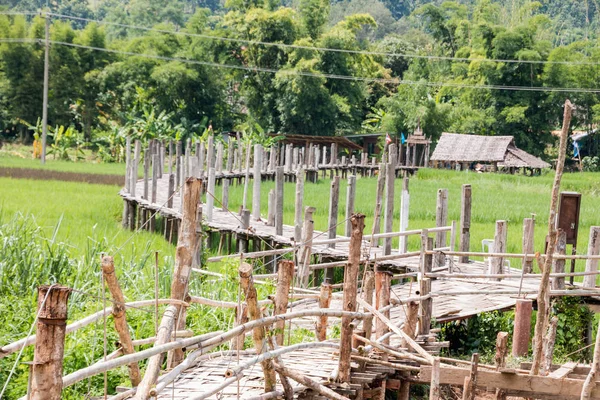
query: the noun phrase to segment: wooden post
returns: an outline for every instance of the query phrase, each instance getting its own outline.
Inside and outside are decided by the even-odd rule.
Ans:
[[[534,254],[534,226],[535,226],[533,218],[525,218],[523,221],[523,239],[522,252],[525,254]],[[526,275],[532,272],[533,258],[526,258],[523,265],[523,270]]]
[[[430,391],[429,400],[441,400],[440,381],[440,358],[435,356],[432,367],[431,378]]]
[[[358,274],[361,255],[362,240],[364,227],[364,220],[365,216],[361,214],[355,214],[351,217],[352,227],[352,232],[349,251],[348,263],[344,270],[343,310],[355,312],[357,304],[357,292]],[[341,330],[339,368],[338,378],[342,382],[350,382],[350,361],[352,337],[352,317],[342,316]]]
[[[63,366],[64,344],[66,329],[66,323],[68,307],[68,298],[72,289],[63,286],[55,285],[50,286],[45,285],[38,287],[38,316],[35,349],[32,375],[30,400],[60,400],[63,386],[62,378]]]
[[[385,164],[381,163],[379,165],[379,172],[377,180],[377,188],[376,201],[374,215],[374,220],[372,232],[374,234],[379,234],[381,229],[382,212],[383,202],[383,197],[385,186],[385,175],[386,177],[385,170],[386,172]],[[376,245],[373,242],[372,245]]]
[[[386,205],[384,219],[384,232],[388,233],[392,232],[393,228],[393,221],[394,199],[395,166],[391,162],[386,165]],[[383,248],[384,255],[390,255],[392,246],[392,238],[384,238],[384,250]]]
[[[157,154],[153,154],[152,157],[152,182],[151,201],[153,204],[157,202],[157,193],[158,189],[157,185],[158,175],[158,169],[159,157]]]
[[[375,274],[375,296],[376,302],[375,306],[377,310],[389,306],[390,302],[391,280],[391,273],[388,271],[383,271],[376,267]],[[384,322],[377,318],[376,323],[376,338],[380,338],[386,334],[389,330]],[[390,313],[389,309],[381,313],[387,318],[390,319]],[[389,339],[384,339],[383,344],[389,344]],[[384,360],[388,357],[384,356]]]
[[[207,142],[207,161],[206,159],[207,169],[208,169],[215,166],[215,155],[214,136],[211,134],[209,134]]]
[[[206,212],[206,217],[208,222],[211,222],[213,219],[214,204],[215,186],[215,168],[210,166],[208,174],[208,184],[206,196],[206,205],[207,203]]]
[[[262,146],[257,143],[254,147],[254,179],[253,183],[252,214],[255,221],[260,221],[261,210],[260,209],[261,172],[262,158]]]
[[[542,363],[541,375],[546,376],[550,373],[551,368],[553,359],[553,354],[557,331],[558,317],[554,316],[551,320],[549,324],[548,330],[544,342],[544,359]]]
[[[144,188],[143,199],[148,200],[149,200],[149,178],[150,158],[150,154],[148,149],[147,148],[144,152],[144,160],[143,164],[144,176],[143,174]]]
[[[348,177],[347,189],[345,217],[346,218],[345,229],[345,236],[349,237],[351,233],[351,228],[350,217],[354,212],[355,203],[356,187],[356,175],[352,175]]]
[[[496,221],[496,223],[494,242],[494,253],[505,253],[507,244],[507,222],[503,220]],[[490,257],[490,269],[489,267],[490,274],[504,274],[504,258],[500,257]],[[502,279],[498,278],[493,280],[499,281]]]
[[[217,150],[215,164],[215,170],[218,174],[222,173],[223,162],[224,154],[224,150],[223,143],[219,142],[217,146]]]
[[[138,177],[138,171],[140,159],[141,151],[141,143],[139,140],[135,140],[135,146],[134,155],[131,166],[130,187],[130,192],[132,196],[136,196],[136,189]]]
[[[223,211],[227,211],[229,208],[229,193],[230,179],[224,177],[222,180],[222,198],[221,202],[222,208]]]
[[[430,278],[425,278],[424,275],[432,271],[433,257],[431,254],[426,254],[425,252],[433,249],[433,239],[428,237],[426,229],[421,237],[421,247],[422,251],[420,263],[421,274],[422,278],[420,280],[420,295],[425,296],[429,294],[431,290],[431,282]],[[419,329],[418,331],[419,335],[428,335],[430,331],[432,312],[432,298],[421,300],[419,304]]]
[[[462,188],[460,225],[461,227],[460,243],[459,250],[462,252],[468,252],[470,249],[470,235],[471,213],[471,206],[472,202],[471,191],[471,184],[463,184]],[[469,256],[459,256],[459,263],[465,263],[469,262]]]
[[[302,216],[303,203],[304,185],[304,169],[299,169],[296,176],[296,183],[295,202],[294,239],[298,241],[302,240],[302,223],[303,225]]]
[[[500,332],[497,334],[496,347],[495,361],[496,367],[496,371],[506,366],[506,358],[508,350],[507,348],[508,344],[508,332]],[[496,400],[502,400],[506,399],[506,393],[503,389],[497,388],[496,391]]]
[[[419,309],[419,303],[412,301],[407,303],[405,309],[405,314],[406,316],[402,331],[406,333],[406,335],[413,339],[416,337],[417,329],[417,325]],[[406,346],[405,340],[401,340],[402,347]]]
[[[281,236],[283,233],[283,221],[284,199],[284,167],[276,167],[276,174],[275,191],[276,195],[275,220],[275,234]]]
[[[363,299],[367,304],[372,305],[373,303],[373,296],[375,288],[375,277],[373,271],[368,270],[365,271],[364,280],[362,288],[363,292],[362,295]],[[373,321],[373,317],[374,316],[370,315],[363,320],[363,329],[365,333],[365,337],[370,340],[372,333]]]
[[[251,146],[249,142],[246,148],[245,167],[245,169],[244,186],[242,204],[242,210],[247,208],[247,201],[248,195],[247,195],[249,183],[250,171],[250,152]]]
[[[291,144],[287,144],[285,148],[285,172],[291,172],[292,166],[292,146]]]
[[[119,341],[121,345],[123,354],[133,354],[135,351],[131,337],[129,332],[124,304],[125,304],[125,299],[116,276],[113,257],[105,255],[102,259],[102,272],[107,285],[114,301],[112,314],[114,319],[115,328],[119,336]],[[141,380],[139,367],[137,363],[132,363],[128,365],[129,371],[129,375],[132,386],[138,386]]]
[[[188,284],[197,245],[197,238],[196,231],[202,181],[196,178],[192,177],[186,179],[184,186],[183,197],[183,205],[180,232],[178,239],[173,277],[171,285],[171,299],[178,300],[184,301],[188,294]],[[176,330],[185,330],[186,309],[180,304],[176,304],[175,324]],[[180,348],[169,353],[168,367],[172,368],[178,365],[184,358],[184,353]]]
[[[252,265],[242,262],[239,268],[240,285],[245,296],[248,309],[249,320],[259,320],[262,316],[258,303],[256,290],[254,286],[252,273],[253,269]],[[275,390],[276,382],[276,376],[274,367],[271,359],[267,359],[261,362],[261,366],[263,370],[265,382],[264,387],[265,392],[270,392]],[[266,337],[266,328],[262,326],[253,329],[253,340],[255,348],[257,354],[261,354],[265,352],[267,348]]]
[[[436,227],[440,227],[447,226],[448,214],[448,189],[438,189],[437,193],[436,216]],[[446,232],[437,232],[434,247],[439,248],[446,247]],[[445,256],[441,251],[436,257],[437,267],[441,267],[445,265]]]
[[[588,246],[588,250],[587,254],[591,256],[597,256],[600,252],[600,226],[590,226],[590,232]],[[598,268],[598,259],[587,259],[586,261],[585,272],[597,272]],[[588,275],[584,277],[583,287],[588,288],[594,288],[596,285],[597,275]]]
[[[465,377],[462,400],[475,400],[475,392],[477,384],[477,372],[479,357],[478,353],[473,353],[472,355],[470,372],[470,376]]]
[[[528,352],[531,330],[532,300],[526,299],[517,299],[516,302],[514,327],[513,328],[512,356],[519,357],[527,356]]]
[[[327,282],[323,282],[321,286],[319,298],[319,308],[329,308],[331,300],[332,294],[332,285]],[[316,335],[318,341],[325,341],[327,338],[327,326],[328,316],[322,316],[317,319],[316,328]]]
[[[250,226],[250,211],[246,209],[242,209],[241,220],[241,228],[245,230],[248,230]],[[243,233],[241,238],[239,238],[239,247],[240,247],[239,251],[240,253],[244,253],[248,251],[248,237],[247,233]]]
[[[286,314],[288,303],[289,290],[293,279],[295,266],[293,261],[287,260],[283,260],[279,262],[278,271],[278,277],[275,298],[275,303],[273,315]],[[277,345],[282,346],[284,337],[285,321],[281,320],[276,323],[275,327],[276,341]]]
[[[179,185],[181,181],[182,169],[181,161],[182,149],[182,145],[181,141],[177,141],[176,144],[176,181],[178,185]]]
[[[549,289],[549,284],[551,268],[556,245],[557,233],[555,226],[558,209],[560,187],[566,154],[567,139],[573,107],[569,100],[565,101],[563,124],[561,133],[558,157],[556,165],[556,171],[552,192],[548,223],[548,235],[549,239],[537,296],[538,312],[536,317],[536,321],[534,339],[534,348],[531,372],[532,375],[538,375],[543,355],[542,352],[543,339],[542,338],[548,322],[548,317],[549,307],[547,303],[547,293]]]
[[[410,202],[409,185],[409,180],[408,176],[404,176],[402,183],[401,201],[400,220],[400,232],[404,232],[408,229],[409,219],[409,206]],[[407,251],[407,237],[402,235],[399,239],[399,252],[404,255]]]
[[[566,232],[560,228],[558,231],[556,249],[555,254],[566,255]],[[565,290],[565,277],[553,277],[552,282],[552,290]],[[565,259],[555,259],[553,265],[553,271],[556,273],[565,273]]]
[[[328,239],[336,239],[336,232],[338,216],[339,192],[340,181],[340,177],[338,175],[332,179],[330,189],[329,213],[328,222]],[[327,246],[331,248],[335,248],[335,242]]]
[[[275,191],[276,190],[272,189],[269,191],[268,198],[268,205],[267,222],[267,226],[275,226],[276,201],[276,196]]]
[[[314,229],[313,212],[314,214],[315,208],[313,207],[306,207],[305,209],[303,231],[302,245],[299,250],[299,258],[298,256],[299,263],[298,274],[300,287],[304,288],[308,287],[308,280],[310,273],[310,268],[309,268],[312,249],[312,244]]]

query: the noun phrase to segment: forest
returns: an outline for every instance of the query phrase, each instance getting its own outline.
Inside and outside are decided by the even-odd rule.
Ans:
[[[518,147],[545,158],[552,158],[553,131],[559,127],[565,97],[577,105],[573,129],[592,129],[600,118],[599,91],[598,5],[596,1],[516,1],[468,0],[454,1],[330,0],[137,0],[51,1],[48,9],[42,0],[4,1],[0,18],[0,140],[30,142],[40,135],[46,18],[50,20],[49,85],[48,117],[53,145],[60,151],[60,146],[94,148],[106,162],[115,158],[112,148],[130,134],[140,139],[197,137],[208,132],[240,131],[261,136],[267,133],[322,135],[343,135],[386,132],[398,136],[412,132],[419,123],[426,135],[436,140],[443,131],[489,135],[514,135]]]

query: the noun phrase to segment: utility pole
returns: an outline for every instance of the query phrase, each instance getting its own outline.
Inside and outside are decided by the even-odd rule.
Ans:
[[[49,44],[50,19],[46,11],[45,18],[45,52],[44,75],[43,100],[42,130],[42,144],[41,163],[45,165],[46,154],[47,132],[48,126],[47,128],[48,98],[49,74],[49,52],[50,42]]]

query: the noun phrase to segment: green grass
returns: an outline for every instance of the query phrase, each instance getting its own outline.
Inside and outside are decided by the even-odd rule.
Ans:
[[[0,149],[0,167],[9,168],[19,168],[42,169],[54,171],[82,173],[90,174],[125,175],[125,163],[104,163],[90,159],[78,162],[55,160],[52,155],[47,155],[46,164],[42,165],[39,159],[32,159],[32,146],[9,145],[7,144]],[[90,154],[88,158],[93,158]]]
[[[532,177],[518,175],[484,174],[426,169],[410,180],[410,216],[409,229],[421,229],[435,226],[435,216],[437,189],[448,188],[449,220],[459,221],[462,184],[468,183],[472,185],[471,251],[481,251],[481,240],[494,238],[495,220],[508,220],[508,252],[520,253],[522,249],[522,221],[535,213],[535,250],[543,252],[547,230],[550,196],[554,174]],[[597,205],[600,195],[600,173],[572,173],[563,175],[561,190],[582,192],[582,205],[580,219],[578,253],[586,253],[590,226],[600,224]],[[328,222],[330,183],[327,179],[314,184],[305,184],[304,205],[316,207],[314,220],[316,230],[326,230]],[[358,178],[355,211],[365,214],[365,235],[372,231],[376,194],[376,178]],[[295,183],[286,183],[284,191],[284,223],[292,225],[294,219]],[[242,203],[243,185],[230,187],[230,209],[238,210]],[[397,178],[395,186],[394,230],[399,230],[399,215],[401,180]],[[261,189],[261,210],[263,215],[267,215],[268,191],[274,188],[274,182],[263,182]],[[346,181],[342,179],[340,187],[339,211],[338,222],[345,221]],[[409,239],[409,248],[415,250],[419,248],[420,240],[417,236]],[[252,184],[249,185],[248,204],[252,204]],[[344,235],[344,224],[339,224],[337,234]],[[510,265],[519,266],[520,260],[512,260]],[[579,260],[576,268],[583,268],[584,262]],[[217,187],[216,192],[220,201],[221,188]],[[392,242],[397,247],[397,239]]]

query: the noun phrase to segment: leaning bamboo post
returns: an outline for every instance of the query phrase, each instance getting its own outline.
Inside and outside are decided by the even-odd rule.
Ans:
[[[395,178],[395,166],[391,163],[386,164],[386,204],[384,218],[384,231],[387,233],[392,232],[393,228],[394,193],[395,185],[394,186]],[[383,251],[384,255],[391,255],[392,238],[384,238],[384,247]]]
[[[253,269],[252,265],[242,262],[239,268],[240,285],[245,296],[248,309],[248,315],[250,320],[258,320],[262,318],[261,312],[257,300],[257,293],[254,285],[252,273]],[[275,390],[276,382],[275,370],[271,359],[266,359],[261,362],[264,375],[264,388],[265,392],[269,392]],[[253,340],[256,351],[259,355],[266,351],[266,331],[265,327],[257,327],[253,329]]]
[[[308,287],[308,281],[310,273],[310,263],[314,230],[313,214],[315,211],[315,207],[305,207],[302,244],[298,251],[299,251],[299,266],[298,270],[299,282],[300,287],[304,288]]]
[[[593,356],[593,362],[588,375],[584,383],[581,394],[581,400],[590,400],[592,397],[592,392],[596,385],[597,376],[600,369],[600,321],[599,323],[595,342],[595,346]]]
[[[460,239],[459,250],[462,252],[468,252],[470,248],[470,236],[471,214],[471,206],[472,202],[471,191],[471,184],[463,184],[462,187],[461,208],[460,223]],[[469,260],[469,256],[459,256],[459,263],[467,263]]]
[[[409,207],[410,201],[409,184],[409,180],[408,176],[404,176],[402,183],[401,199],[400,220],[400,232],[404,232],[408,229],[409,221]],[[402,235],[399,239],[399,252],[404,255],[407,251],[407,237]]]
[[[365,216],[362,214],[355,214],[351,217],[352,227],[352,232],[349,250],[348,263],[344,270],[343,310],[348,311],[355,312],[357,307],[357,287],[359,266],[361,257],[361,248],[364,226],[364,220]],[[340,347],[339,368],[338,379],[342,382],[350,382],[350,360],[352,337],[352,320],[347,317],[342,317]]]
[[[588,246],[588,255],[592,256],[600,254],[600,226],[591,226],[590,230]],[[596,272],[598,269],[598,259],[588,258],[586,261],[585,272]],[[584,277],[583,287],[590,288],[594,288],[596,285],[596,275],[589,275]]]
[[[262,154],[262,146],[257,143],[254,147],[254,155],[253,186],[252,209],[252,216],[255,221],[260,221],[260,217],[261,197],[260,198],[261,190],[261,176]]]
[[[295,265],[293,261],[287,260],[283,260],[279,262],[278,271],[278,277],[275,298],[275,304],[273,314],[274,315],[284,314],[287,310],[289,295],[289,291],[294,274]],[[285,321],[278,321],[275,326],[276,330],[276,342],[279,346],[283,345]]]
[[[374,304],[373,303],[373,296],[375,288],[375,277],[373,271],[369,270],[365,271],[362,289],[362,297],[364,301],[370,305]],[[364,319],[363,324],[363,329],[365,333],[365,337],[369,339],[371,338],[373,325],[373,317],[374,316],[370,315]]]
[[[202,181],[196,178],[193,177],[186,179],[184,187],[182,217],[176,252],[175,265],[171,287],[171,299],[184,301],[188,294],[188,287],[189,279],[197,246],[197,239],[196,232],[198,215],[197,210],[200,204],[200,197]],[[180,304],[176,306],[177,330],[185,330],[186,313],[185,309]],[[172,368],[179,364],[184,358],[184,354],[182,350],[176,350],[169,354],[169,360],[168,367]]]
[[[508,351],[508,336],[509,336],[507,332],[499,332],[497,335],[496,346],[495,363],[496,367],[496,371],[498,371],[506,366],[506,358]],[[496,392],[496,400],[504,400],[506,397],[506,391],[497,387]]]
[[[507,222],[503,220],[500,220],[496,222],[494,241],[494,252],[498,253],[502,253],[506,252],[507,238]],[[504,265],[504,258],[500,257],[490,257],[490,263],[489,274],[503,274]],[[496,278],[494,280],[500,281],[502,279]]]
[[[331,300],[332,294],[332,285],[327,282],[323,282],[320,289],[319,299],[319,308],[329,308]],[[316,335],[318,341],[325,341],[327,337],[327,324],[328,318],[325,314],[317,319],[316,328]]]
[[[348,177],[347,188],[346,203],[345,216],[346,220],[345,227],[345,236],[349,237],[351,234],[351,226],[350,217],[354,212],[355,205],[356,185],[356,175],[352,175]]]
[[[542,277],[540,281],[537,299],[538,309],[538,313],[536,319],[534,339],[534,351],[531,372],[532,375],[538,375],[543,355],[542,350],[543,341],[542,338],[547,324],[548,315],[547,294],[549,287],[549,281],[554,252],[556,245],[557,233],[555,227],[558,206],[560,186],[566,154],[567,139],[573,107],[569,100],[565,101],[563,124],[561,133],[559,151],[556,167],[556,172],[552,190],[551,202],[548,223],[549,238],[546,255],[543,266]]]
[[[303,225],[302,216],[303,205],[304,185],[304,171],[301,167],[298,171],[296,175],[296,181],[295,204],[294,234],[294,240],[298,241],[302,240],[302,223]]]
[[[150,391],[157,381],[163,358],[163,352],[150,357],[143,379],[138,386],[135,399],[138,400],[146,400],[150,398]],[[154,349],[166,343],[168,343],[171,339],[171,335],[173,331],[177,314],[177,305],[169,305],[163,314],[154,345]]]
[[[125,306],[125,299],[116,276],[113,257],[105,255],[102,259],[102,272],[107,285],[114,301],[113,311],[112,312],[114,320],[115,328],[119,336],[119,341],[121,345],[123,354],[133,354],[135,350],[129,331],[126,317]],[[129,371],[129,375],[132,386],[138,386],[141,380],[139,367],[137,363],[132,363],[128,365]]]
[[[312,379],[307,377],[301,373],[297,371],[286,368],[278,364],[275,364],[275,368],[280,374],[289,378],[307,387],[321,395],[329,399],[334,400],[349,400],[349,399],[324,386],[318,382]]]
[[[447,225],[448,215],[448,189],[438,189],[437,193],[436,212],[436,227],[442,227]],[[435,240],[435,248],[441,248],[446,247],[446,232],[437,232]],[[441,251],[436,258],[437,267],[445,266],[445,256]]]
[[[528,352],[531,330],[532,300],[526,299],[517,299],[515,309],[515,317],[513,331],[512,354],[513,356],[518,357],[526,356]]]
[[[373,225],[372,234],[379,234],[381,230],[381,217],[382,211],[383,197],[385,186],[385,164],[381,163],[379,166],[379,171],[377,181],[377,187],[376,202],[374,214],[374,221]],[[380,242],[377,240],[372,240],[372,245]]]
[[[60,400],[63,386],[62,376],[63,366],[64,345],[66,330],[66,323],[68,307],[68,298],[72,290],[66,287],[55,285],[50,286],[45,285],[38,287],[38,314],[35,351],[32,371],[30,400]]]
[[[534,234],[535,224],[533,218],[525,218],[523,221],[523,240],[522,249],[524,254],[533,254],[534,250]],[[523,270],[525,274],[532,272],[533,262],[533,258],[525,258],[523,266]]]
[[[566,239],[566,233],[563,229],[558,229],[556,250],[556,254],[562,255],[566,255],[566,248],[567,244]],[[565,277],[553,277],[552,282],[552,290],[565,290]],[[561,274],[565,272],[565,259],[554,259],[553,272],[556,273]]]
[[[378,310],[389,307],[390,302],[391,280],[391,272],[382,270],[376,267],[375,274],[375,305]],[[384,336],[389,330],[386,325],[379,318],[376,322],[376,336],[378,339]],[[386,318],[390,318],[390,313],[389,308],[381,312]],[[389,337],[381,342],[389,345]]]
[[[550,321],[547,333],[544,342],[544,359],[542,363],[541,371],[541,375],[546,376],[550,373],[551,368],[553,359],[553,355],[557,331],[558,317],[554,316]]]

